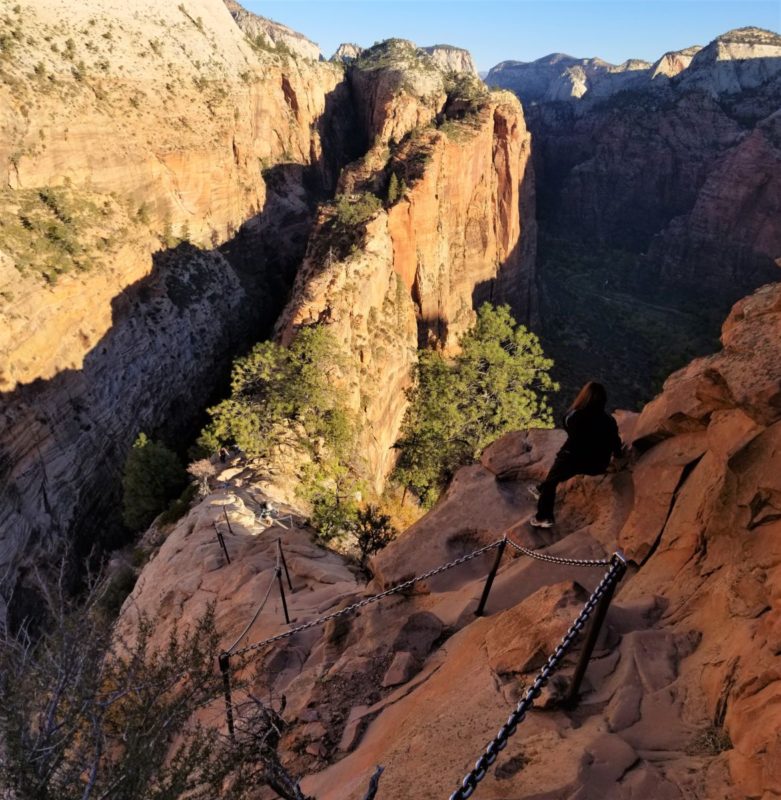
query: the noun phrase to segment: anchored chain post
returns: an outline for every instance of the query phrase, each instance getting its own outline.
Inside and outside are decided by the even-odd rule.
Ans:
[[[340,610],[309,621],[289,630],[243,648],[232,653],[234,655],[242,655],[316,626],[358,610],[391,595],[407,590],[420,581],[425,580],[467,562],[500,545],[503,540],[498,540],[494,542],[457,559],[394,586],[385,591],[354,603]]]
[[[496,556],[492,567],[487,577],[483,592],[475,613],[476,618],[482,616],[496,575],[502,558],[506,548],[507,539],[503,538],[498,546]]]
[[[532,685],[478,759],[474,767],[463,779],[460,787],[450,795],[449,800],[465,800],[471,796],[511,737],[515,734],[517,727],[523,720],[542,690],[556,670],[587,622],[592,612],[607,592],[614,590],[626,570],[626,562],[621,552],[616,552],[610,560],[610,567],[559,644],[540,671]]]
[[[603,623],[620,578],[610,584],[602,595],[590,624],[570,686],[562,705],[566,708],[573,708],[579,699],[580,687],[584,677]],[[620,551],[615,555],[622,560],[625,568],[626,564],[623,555]]]
[[[289,589],[292,594],[293,588],[289,572],[284,553],[282,546],[281,539],[278,539],[277,542],[279,555],[286,577]]]
[[[225,557],[227,564],[230,565],[231,561],[227,549],[223,535],[218,528],[215,521],[213,525],[216,532],[217,538]]]
[[[234,531],[233,531],[227,512],[226,508],[223,504],[223,509],[224,517],[228,527],[229,532],[233,535],[234,535]]]
[[[228,652],[224,652],[219,655],[218,660],[220,670],[222,674],[226,709],[226,715],[229,734],[233,741],[235,736],[230,677],[230,656]]]
[[[282,568],[280,565],[280,560],[278,556],[275,570],[279,588],[281,600],[283,607],[284,615],[286,624],[290,624],[291,620],[290,619],[285,593],[284,584],[282,580]]]

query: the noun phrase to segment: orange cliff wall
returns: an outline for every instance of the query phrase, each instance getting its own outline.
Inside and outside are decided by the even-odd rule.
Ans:
[[[459,125],[453,136],[431,127],[411,139],[395,154],[399,160],[420,152],[429,153],[422,174],[393,207],[379,212],[368,224],[363,245],[343,260],[329,260],[316,236],[298,275],[292,298],[277,327],[282,341],[289,341],[298,326],[318,322],[328,325],[349,358],[341,377],[350,406],[359,413],[363,426],[361,449],[376,489],[380,490],[395,460],[393,447],[407,406],[404,390],[409,385],[419,342],[455,350],[459,337],[473,322],[478,301],[509,302],[523,321],[533,313],[532,292],[536,227],[532,216],[533,186],[530,159],[530,141],[519,102],[509,94],[493,95],[473,126]],[[353,187],[355,176],[341,176],[342,187]],[[370,153],[359,171],[376,158]]]
[[[118,256],[93,265],[92,274],[62,277],[53,288],[20,273],[0,254],[0,290],[14,294],[12,300],[0,299],[2,372],[0,388],[6,390],[38,378],[49,378],[64,368],[79,368],[85,355],[111,327],[111,298],[151,270],[150,252],[161,248],[157,236],[165,230],[208,248],[229,239],[249,217],[263,212],[268,197],[262,170],[279,163],[313,164],[327,174],[319,126],[327,106],[342,89],[343,73],[339,67],[300,60],[274,58],[253,52],[220,0],[192,0],[185,6],[190,17],[174,6],[125,9],[98,5],[64,11],[63,0],[44,0],[20,18],[20,31],[37,43],[15,56],[15,72],[0,85],[3,129],[0,138],[0,165],[12,190],[68,185],[120,201],[126,214],[117,223],[131,240]],[[72,60],[61,54],[68,39],[76,43]],[[75,64],[84,64],[84,77],[77,81],[72,72]],[[143,207],[148,226],[137,226],[138,211]],[[334,175],[320,174],[325,181],[333,182]],[[190,19],[201,20],[203,32]],[[154,40],[159,55],[149,47]]]
[[[431,159],[422,179],[409,190],[405,198],[389,210],[388,223],[394,251],[394,269],[400,276],[416,301],[418,316],[436,340],[451,349],[474,318],[473,310],[481,300],[509,301],[520,320],[527,321],[533,311],[532,287],[536,230],[533,207],[533,182],[530,157],[531,141],[517,102],[507,96],[482,111],[477,131],[457,132],[455,138],[440,134],[433,136]]]

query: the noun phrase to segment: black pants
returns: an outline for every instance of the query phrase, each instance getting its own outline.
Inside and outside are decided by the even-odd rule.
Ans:
[[[589,464],[575,458],[571,454],[559,452],[545,479],[538,487],[540,494],[537,511],[537,519],[554,521],[554,508],[556,492],[558,484],[565,481],[574,476],[582,474],[594,475],[604,473],[606,466]]]

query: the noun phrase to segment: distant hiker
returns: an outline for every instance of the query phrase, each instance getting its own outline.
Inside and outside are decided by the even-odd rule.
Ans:
[[[593,381],[585,384],[564,416],[564,428],[569,436],[557,454],[553,464],[544,481],[536,487],[531,487],[530,492],[538,501],[537,514],[529,521],[533,527],[550,528],[554,523],[554,507],[557,485],[576,475],[584,474],[591,475],[604,474],[613,456],[620,457],[622,453],[622,444],[615,419],[605,411],[607,396],[603,385]]]
[[[219,459],[222,464],[226,463],[228,456],[228,451],[225,447],[221,447],[219,451]]]

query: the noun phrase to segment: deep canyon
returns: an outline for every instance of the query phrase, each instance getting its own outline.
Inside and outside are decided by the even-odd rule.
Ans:
[[[467,51],[392,39],[365,50],[344,44],[330,62],[304,36],[222,0],[83,4],[40,0],[2,10],[0,38],[0,509],[0,615],[23,616],[28,574],[69,545],[77,558],[130,541],[119,517],[121,468],[140,430],[185,453],[212,402],[226,394],[231,360],[263,338],[289,345],[303,325],[319,324],[332,332],[344,359],[331,377],[358,419],[367,480],[379,494],[392,466],[419,347],[453,354],[481,302],[506,303],[554,357],[563,400],[588,378],[603,379],[621,416],[623,441],[635,445],[630,463],[602,478],[577,478],[565,488],[566,514],[555,539],[528,533],[526,483],[541,479],[561,439],[558,430],[511,433],[458,473],[438,505],[372,561],[377,591],[511,531],[522,544],[578,557],[602,557],[621,545],[630,560],[629,580],[608,620],[583,712],[537,714],[525,741],[481,792],[486,798],[771,798],[781,794],[779,540],[778,434],[781,417],[781,224],[781,36],[752,27],[729,32],[709,44],[621,65],[555,54],[531,63],[502,62],[482,82]],[[358,798],[379,761],[397,788],[378,797],[445,797],[562,632],[593,580],[564,567],[542,574],[528,561],[513,557],[500,570],[489,616],[470,624],[485,572],[481,567],[424,584],[419,591],[265,653],[255,691],[287,694],[289,724],[282,743],[317,798]],[[174,625],[193,620],[215,596],[219,631],[227,642],[238,634],[273,566],[273,544],[256,520],[258,487],[295,506],[291,480],[267,481],[259,466],[234,457],[186,517],[169,529],[138,581],[129,606],[158,618],[160,642]],[[310,618],[364,592],[346,558],[318,547],[302,516],[289,531],[276,530],[293,553],[294,613]],[[229,568],[209,555],[218,514],[232,518],[242,556]],[[336,225],[340,200],[355,207],[370,198],[371,210],[348,235]],[[731,747],[711,752],[700,735],[715,728],[728,732]],[[261,621],[257,636],[277,632],[271,618]],[[408,768],[434,752],[434,768]],[[457,732],[445,747],[438,731]]]

